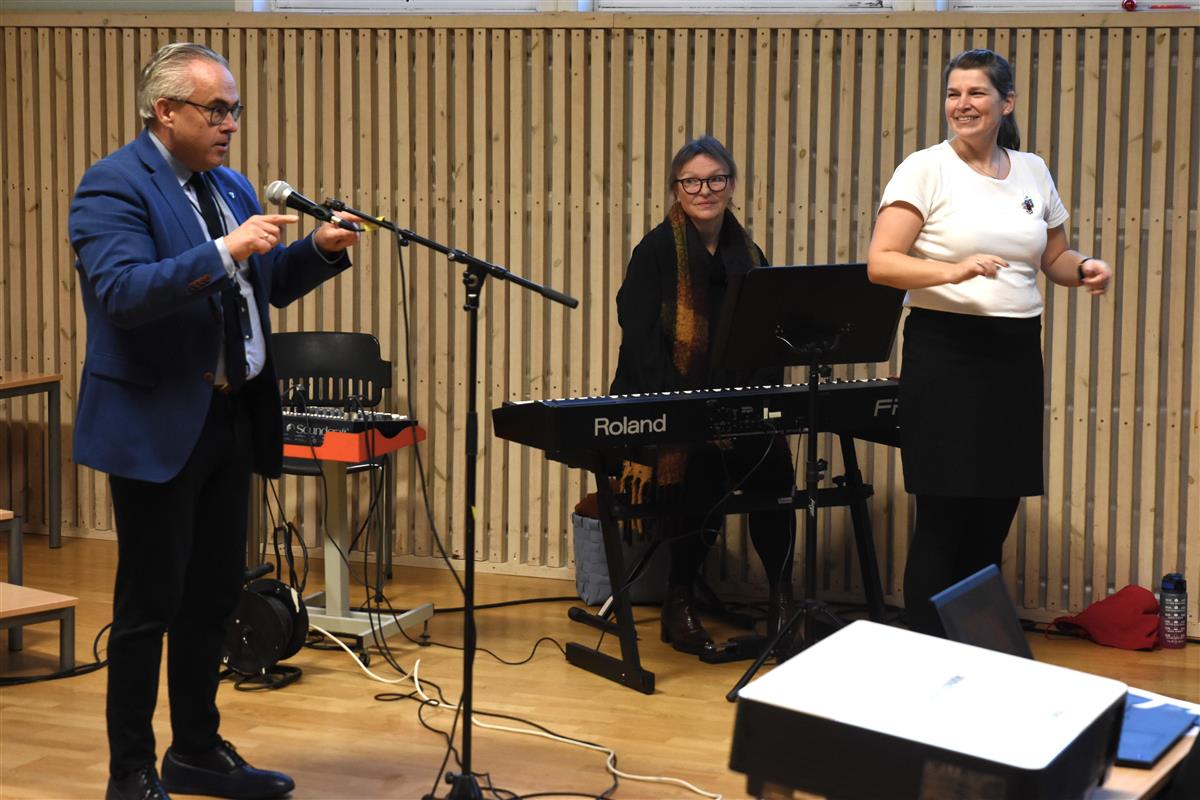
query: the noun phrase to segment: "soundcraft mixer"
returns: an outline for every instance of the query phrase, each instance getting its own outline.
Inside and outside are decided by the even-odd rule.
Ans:
[[[285,444],[312,446],[320,446],[328,432],[360,433],[370,430],[376,430],[384,436],[392,437],[414,424],[410,418],[404,415],[367,410],[347,411],[341,408],[323,407],[309,407],[302,411],[292,407],[283,411],[283,436]]]

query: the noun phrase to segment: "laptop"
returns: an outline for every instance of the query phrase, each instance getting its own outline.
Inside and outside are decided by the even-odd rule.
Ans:
[[[992,564],[935,595],[930,598],[937,611],[948,639],[1013,655],[1031,659],[1033,655],[1020,624],[1017,612],[997,566]]]
[[[1029,659],[1033,657],[1018,618],[1018,614],[997,567],[989,566],[931,597],[943,625],[948,639]],[[1116,765],[1143,768],[1151,768],[1198,719],[1186,709],[1172,705],[1158,705],[1132,693],[1127,696],[1115,759]],[[1200,750],[1199,743],[1192,750]]]

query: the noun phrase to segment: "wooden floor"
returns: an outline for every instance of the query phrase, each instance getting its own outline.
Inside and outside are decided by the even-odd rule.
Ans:
[[[706,665],[658,643],[656,608],[638,608],[644,664],[657,674],[657,691],[652,697],[636,693],[569,666],[555,646],[544,642],[530,663],[506,667],[482,652],[476,661],[474,708],[527,718],[562,734],[603,744],[618,751],[620,769],[633,773],[678,777],[725,797],[745,797],[745,778],[727,769],[734,706],[722,699],[747,664]],[[368,679],[348,654],[305,649],[287,662],[303,668],[301,681],[277,692],[238,693],[228,682],[221,687],[222,731],[254,765],[286,771],[297,780],[296,798],[417,798],[434,788],[446,794],[437,774],[446,749],[442,739],[419,726],[416,702],[376,700],[380,692],[408,692],[412,684],[392,688]],[[0,689],[0,798],[98,798],[107,780],[107,750],[104,731],[104,670],[83,677]],[[521,793],[552,792],[601,793],[610,783],[601,754],[543,739],[475,728],[472,767],[490,774],[493,785]],[[79,596],[76,651],[80,661],[90,661],[96,632],[109,621],[116,546],[111,541],[67,539],[60,550],[50,551],[44,537],[25,537],[26,585]],[[1127,652],[1073,640],[1037,635],[1030,637],[1037,659],[1119,679],[1139,688],[1200,702],[1200,647],[1193,643],[1183,651]],[[594,643],[596,635],[567,619],[565,602],[480,611],[478,618],[479,644],[510,660],[524,659],[539,636]],[[431,601],[441,608],[462,604],[449,574],[438,569],[399,568],[387,594],[398,608]],[[398,635],[390,640],[400,662],[410,669],[420,660],[420,678],[438,683],[452,701],[460,696],[462,661],[460,652],[440,647],[417,647]],[[50,624],[26,628],[24,651],[10,654],[0,643],[0,675],[48,672],[57,667],[57,628]],[[479,575],[477,589],[479,603],[574,594],[573,584],[558,580]],[[695,798],[679,787],[622,781],[617,798]],[[436,614],[428,630],[435,642],[461,644],[461,613]],[[160,754],[169,741],[164,684],[156,726]],[[448,731],[454,713],[432,709],[424,712],[428,724]],[[397,677],[379,657],[370,666],[384,677]],[[313,561],[310,589],[320,587],[320,561]],[[719,638],[738,633],[712,626]],[[879,670],[887,670],[886,654],[880,654]]]

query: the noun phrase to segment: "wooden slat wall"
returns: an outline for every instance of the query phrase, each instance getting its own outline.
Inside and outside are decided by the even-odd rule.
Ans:
[[[1024,503],[1006,549],[1005,574],[1029,616],[1045,618],[1075,610],[1131,582],[1151,587],[1162,573],[1182,568],[1200,595],[1200,390],[1196,224],[1200,140],[1195,19],[1186,15],[975,15],[938,13],[865,16],[666,17],[565,14],[498,17],[349,17],[258,15],[6,15],[0,38],[3,104],[0,316],[2,368],[64,373],[64,524],[73,533],[112,535],[107,481],[69,461],[71,421],[85,334],[64,223],[71,194],[85,166],[134,136],[133,82],[137,67],[163,42],[202,40],[228,55],[248,109],[229,161],[259,187],[282,177],[312,197],[336,196],[581,298],[572,313],[504,283],[488,282],[480,316],[480,409],[511,399],[604,392],[619,342],[612,306],[630,248],[666,211],[665,170],[675,147],[691,136],[710,131],[730,145],[742,171],[734,199],[743,220],[774,263],[816,263],[864,259],[881,186],[904,155],[944,137],[940,67],[950,55],[970,46],[991,46],[1011,58],[1018,76],[1018,118],[1026,148],[1046,158],[1071,211],[1071,240],[1117,266],[1114,289],[1098,302],[1071,288],[1048,287],[1045,319],[1047,495]],[[373,235],[355,253],[357,267],[276,316],[276,330],[363,330],[375,333],[398,368],[390,408],[414,412],[430,432],[422,452],[434,522],[456,558],[463,554],[467,334],[459,269],[433,253]],[[521,447],[494,440],[486,412],[481,415],[477,560],[487,569],[561,575],[573,565],[568,515],[590,480]],[[0,404],[0,505],[17,509],[35,530],[46,530],[44,411],[37,401]],[[893,450],[860,446],[860,459],[877,492],[870,504],[888,600],[902,604],[901,578],[912,511]],[[412,452],[398,469],[397,559],[424,564],[436,555]],[[846,512],[825,513],[818,580],[826,596],[851,598],[861,592]],[[714,569],[725,584],[746,586],[761,575],[736,519]],[[289,478],[278,487],[289,517],[314,521],[321,512],[315,487]],[[854,375],[896,374],[896,361],[853,371]],[[1190,630],[1200,633],[1194,602]]]

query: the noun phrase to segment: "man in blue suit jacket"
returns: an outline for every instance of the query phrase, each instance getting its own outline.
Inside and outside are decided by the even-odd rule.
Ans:
[[[138,86],[138,108],[146,127],[135,140],[88,168],[73,199],[68,222],[87,322],[86,356],[80,383],[74,440],[75,460],[109,474],[119,549],[109,653],[107,717],[110,752],[109,798],[166,798],[167,791],[237,798],[273,798],[290,792],[294,782],[284,774],[252,769],[220,735],[216,698],[223,631],[242,589],[250,472],[279,476],[282,450],[280,400],[271,362],[268,302],[280,308],[351,265],[345,251],[358,235],[328,224],[286,247],[279,243],[282,226],[298,221],[294,215],[265,215],[245,177],[221,165],[242,109],[236,84],[224,58],[200,44],[178,43],[161,48],[143,69]],[[168,637],[168,680],[172,733],[159,779],[152,726],[164,634]]]

